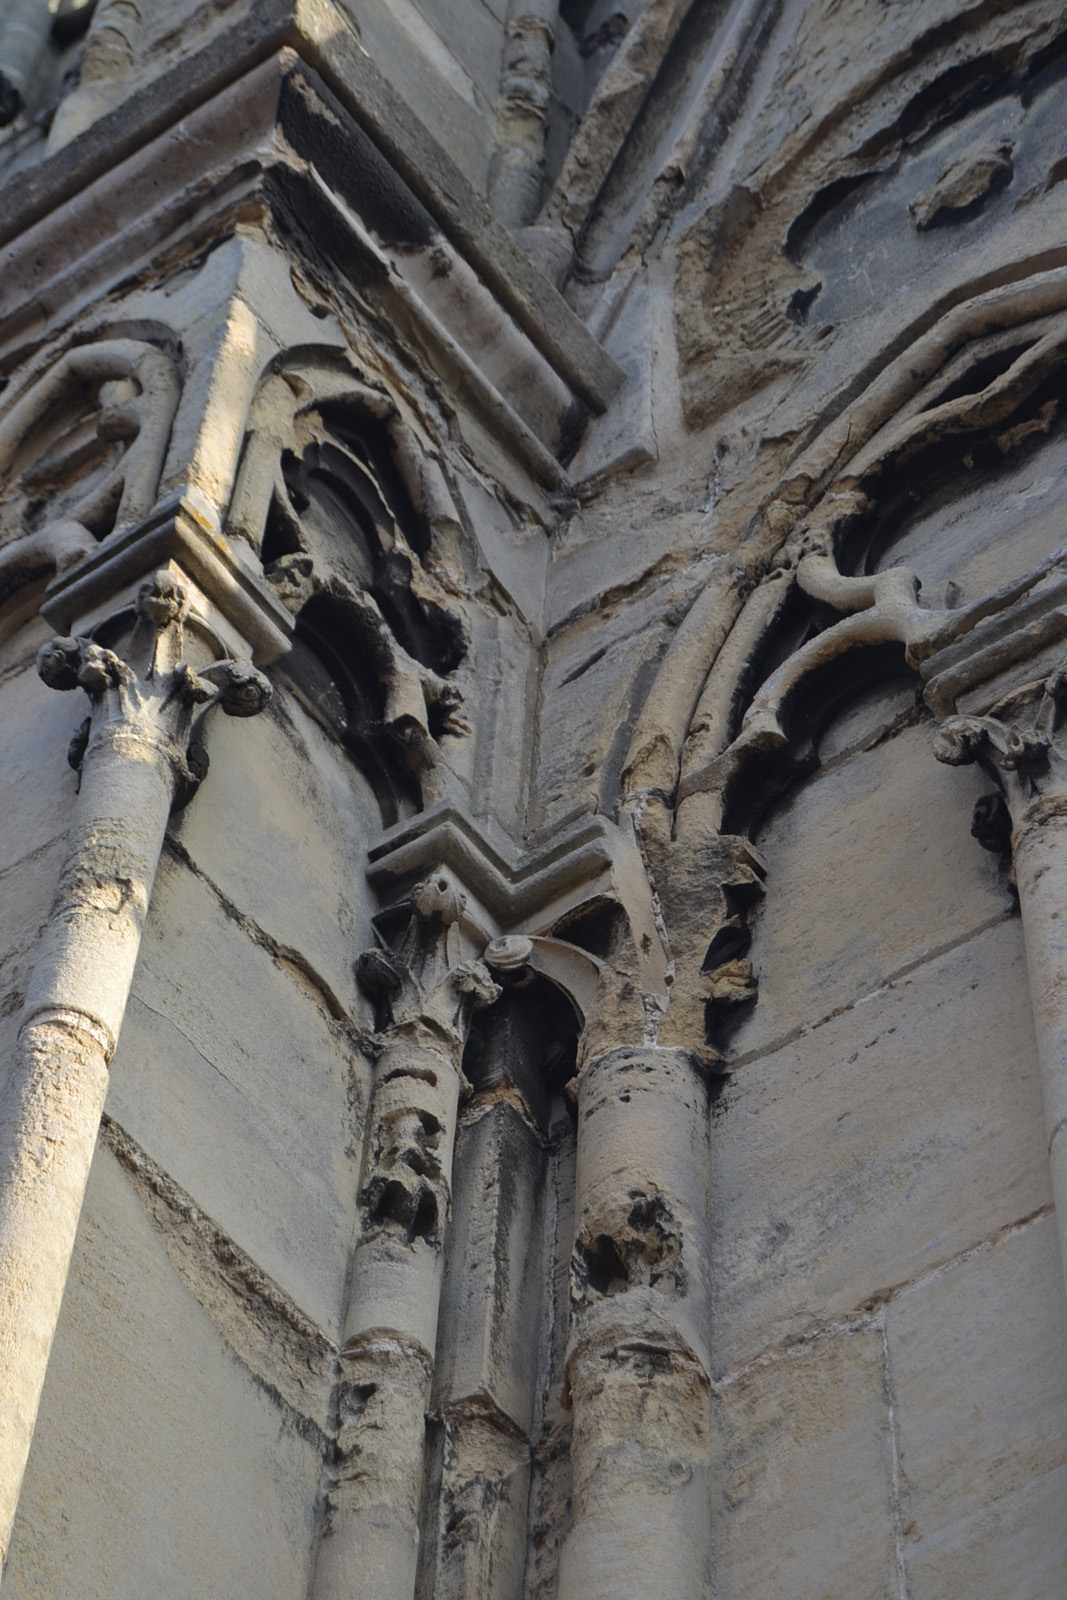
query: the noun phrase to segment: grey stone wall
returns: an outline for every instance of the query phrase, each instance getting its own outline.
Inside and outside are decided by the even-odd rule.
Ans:
[[[1067,290],[1062,135],[1067,36],[1050,0],[990,7],[953,0],[517,5],[495,0],[267,0],[141,8],[100,0],[87,26],[42,44],[37,88],[0,143],[0,808],[0,1399],[32,1444],[0,1456],[0,1504],[19,1502],[2,1581],[13,1597],[239,1594],[336,1600],[615,1600],[859,1596],[1053,1600],[1067,1581],[1064,978],[1056,925],[1061,864]],[[117,965],[142,886],[146,907],[100,1120],[70,1111],[90,1177],[53,1211],[74,1241],[69,1270],[22,1272],[36,1195],[68,1157],[33,1109],[109,1028],[70,949],[91,912],[101,972]],[[160,763],[176,798],[147,884],[77,831],[82,776],[113,773],[113,838],[136,834],[122,762]],[[274,690],[242,716],[177,721],[176,703],[210,707],[249,656]],[[177,622],[154,615],[177,584],[186,598],[171,693],[155,690]],[[19,1331],[63,1290],[50,1356]],[[34,1027],[57,1030],[40,1080],[26,1067]]]

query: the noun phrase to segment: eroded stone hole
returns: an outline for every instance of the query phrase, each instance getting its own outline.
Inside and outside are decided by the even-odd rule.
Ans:
[[[703,972],[708,972],[727,962],[740,958],[747,954],[752,938],[751,931],[737,917],[731,917],[717,932],[708,946],[702,968]]]
[[[346,1422],[358,1422],[363,1416],[370,1401],[378,1393],[378,1384],[370,1382],[347,1386],[344,1392],[343,1403]]]
[[[410,1146],[403,1157],[404,1163],[421,1176],[438,1176],[441,1170],[436,1152],[442,1131],[442,1125],[436,1117],[425,1111],[418,1111],[417,1116],[423,1133],[419,1143]]]
[[[629,1275],[625,1264],[613,1240],[607,1234],[600,1234],[583,1252],[585,1259],[585,1273],[588,1286],[594,1293],[605,1297],[619,1293],[629,1287]]]
[[[419,1238],[434,1243],[438,1234],[439,1213],[436,1197],[430,1189],[421,1183],[411,1191],[399,1178],[382,1182],[370,1207],[370,1220],[376,1227],[394,1225],[406,1233],[409,1243]]]
[[[627,1198],[631,1204],[619,1224],[605,1228],[578,1241],[575,1248],[573,1287],[576,1300],[609,1297],[639,1286],[657,1288],[662,1292],[686,1292],[681,1259],[682,1243],[679,1229],[665,1200],[659,1195],[633,1189]]]

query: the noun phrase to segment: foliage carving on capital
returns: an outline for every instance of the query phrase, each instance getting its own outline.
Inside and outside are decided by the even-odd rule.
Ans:
[[[1059,738],[1062,709],[1067,699],[1067,670],[1059,669],[1045,679],[1030,684],[996,704],[987,715],[952,715],[944,720],[934,740],[934,756],[945,764],[957,766],[977,763],[998,780],[999,788],[976,803],[971,832],[982,846],[998,854],[1009,850],[1013,829],[1019,829],[1034,803],[1061,801],[1067,794],[1067,755]]]
[[[141,741],[164,753],[175,775],[175,806],[187,804],[207,771],[207,756],[200,738],[206,714],[217,705],[227,716],[248,717],[263,711],[273,695],[270,683],[249,661],[225,659],[194,669],[184,658],[184,627],[188,614],[188,591],[172,571],[163,569],[140,585],[132,619],[119,616],[111,621],[123,634],[115,650],[91,637],[56,637],[40,649],[37,663],[39,676],[49,687],[67,692],[82,687],[92,703],[92,712],[76,733],[68,753],[71,766],[80,771],[91,743],[98,741],[116,746]]]
[[[438,872],[419,882],[413,890],[408,924],[394,948],[374,947],[362,953],[355,968],[360,985],[375,1002],[379,1035],[415,1030],[446,1044],[463,1046],[471,1011],[494,1002],[501,992],[483,961],[461,959],[458,924],[467,899],[448,875]]]

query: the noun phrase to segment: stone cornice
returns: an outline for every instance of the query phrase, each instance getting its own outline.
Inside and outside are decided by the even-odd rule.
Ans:
[[[174,127],[164,130],[81,188],[0,248],[0,335],[9,347],[39,333],[74,297],[103,291],[137,261],[144,268],[175,231],[232,228],[239,207],[246,220],[255,207],[296,254],[307,256],[319,273],[359,292],[386,326],[412,332],[434,375],[538,481],[552,491],[570,489],[561,461],[577,443],[591,406],[606,403],[607,393],[586,356],[603,352],[550,286],[541,281],[566,350],[562,353],[549,322],[518,315],[499,260],[495,275],[444,232],[432,213],[319,74],[289,49],[282,49],[195,107]],[[44,164],[67,162],[66,149]]]
[[[491,212],[485,202],[376,67],[339,11],[325,0],[257,0],[243,18],[98,121],[70,145],[12,179],[0,193],[0,245],[10,241],[78,194],[259,64],[288,47],[319,75],[453,248],[465,260],[543,358],[588,408],[602,412],[621,385],[623,374]]]
[[[447,801],[389,829],[368,852],[368,879],[386,904],[417,876],[440,864],[452,870],[474,902],[469,909],[486,933],[495,934],[520,924],[537,929],[548,908],[561,914],[568,900],[588,898],[603,880],[606,885],[619,852],[619,829],[602,815],[584,818],[554,839],[525,852],[516,847],[500,827],[487,820],[475,821]]]

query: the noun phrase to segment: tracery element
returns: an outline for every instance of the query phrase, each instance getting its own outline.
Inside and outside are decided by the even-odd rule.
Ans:
[[[150,511],[156,495],[180,387],[175,363],[156,346],[136,339],[114,339],[73,347],[15,399],[0,417],[0,600],[34,579],[67,569],[111,533],[134,525]]]
[[[402,423],[393,402],[332,351],[267,376],[253,405],[246,445],[228,519],[229,532],[248,539],[256,549],[268,582],[297,619],[296,646],[284,668],[303,698],[350,750],[375,790],[386,825],[445,796],[449,782],[447,767],[440,761],[440,742],[469,734],[456,673],[468,651],[467,629],[455,600],[431,570],[432,531],[435,520],[456,517],[440,471]]]

